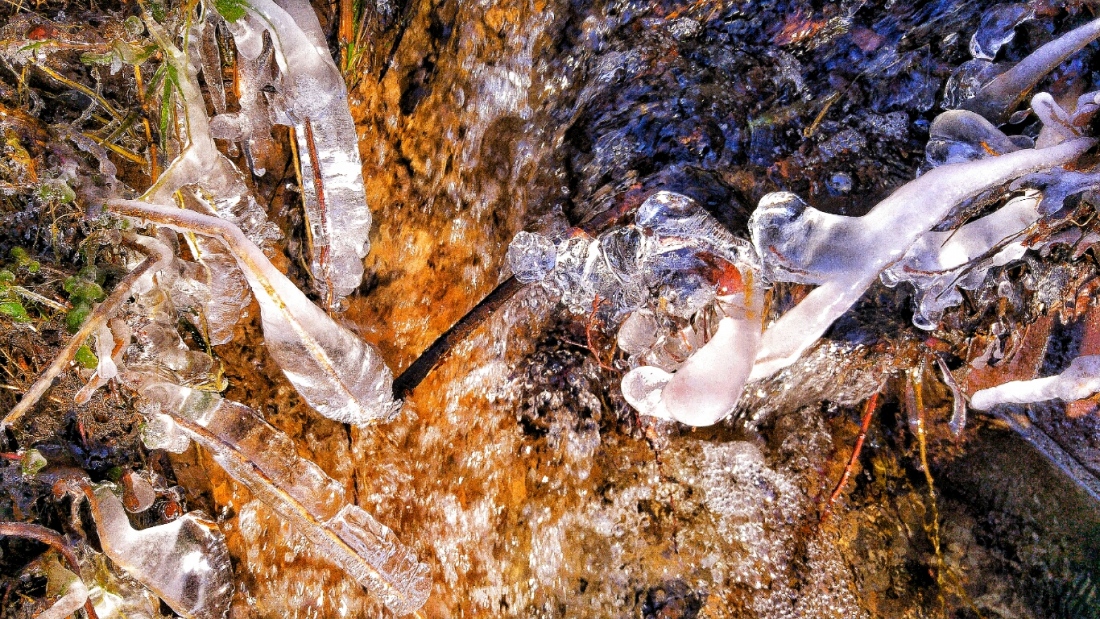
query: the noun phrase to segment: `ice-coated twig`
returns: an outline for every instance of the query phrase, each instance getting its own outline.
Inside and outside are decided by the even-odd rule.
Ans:
[[[334,562],[358,582],[376,595],[396,614],[412,613],[422,606],[430,593],[431,583],[428,570],[396,537],[391,530],[348,501],[342,486],[323,472],[316,464],[298,456],[292,440],[242,404],[226,400],[215,394],[164,383],[142,386],[143,397],[159,406],[159,413],[168,415],[177,428],[208,450],[216,462],[311,541],[317,554]]]
[[[260,249],[234,225],[226,220],[181,209],[154,205],[132,200],[113,200],[106,203],[108,209],[121,215],[142,219],[182,231],[202,234],[220,239],[233,255],[246,278],[260,306],[266,347],[291,383],[311,407],[324,416],[337,421],[359,425],[392,419],[401,406],[393,398],[391,372],[376,349],[336,322],[312,302],[284,275],[274,267]]]
[[[1029,149],[981,160],[940,166],[900,188],[861,218],[827,216],[811,208],[792,208],[789,201],[778,203],[766,196],[750,221],[754,240],[765,264],[784,263],[786,271],[804,270],[822,284],[765,331],[750,379],[765,378],[790,365],[857,301],[884,269],[904,256],[913,243],[939,223],[958,204],[989,188],[1004,184],[1022,175],[1073,161],[1095,144],[1092,139],[1078,139],[1045,149]],[[797,260],[786,260],[788,253],[797,253]]]
[[[1023,438],[1071,479],[1094,500],[1100,501],[1100,481],[1093,472],[1059,444],[1040,428],[1035,425],[1026,414],[1010,409],[994,409],[993,415],[1007,423],[1009,427]]]
[[[121,279],[106,299],[92,310],[78,331],[58,354],[47,368],[24,394],[22,398],[0,422],[0,431],[16,422],[35,405],[51,386],[54,379],[62,373],[72,360],[79,348],[115,313],[125,300],[129,298],[133,286],[141,277],[164,267],[171,256],[158,255],[154,253],[140,264]],[[146,243],[145,250],[152,252],[151,246],[137,237],[133,237],[135,243],[139,245]]]
[[[1089,397],[1100,391],[1100,355],[1076,357],[1064,372],[1058,375],[1030,380],[1020,381],[1011,381],[997,386],[977,391],[971,397],[971,406],[976,409],[987,410],[1001,404],[1012,403],[1021,404],[1057,399],[1069,402]]]
[[[256,44],[263,30],[270,32],[280,73],[275,121],[293,127],[300,161],[303,199],[312,249],[312,268],[316,285],[329,307],[339,298],[348,295],[361,284],[363,273],[362,259],[368,254],[371,217],[366,200],[356,129],[348,106],[346,87],[340,72],[328,51],[326,40],[313,8],[304,0],[249,0],[241,4],[250,14],[229,23],[229,28],[247,60],[255,59],[260,49]]]
[[[1096,19],[1069,32],[1037,49],[1010,69],[989,82],[972,98],[963,103],[963,107],[979,114],[997,124],[1004,123],[1015,108],[1030,92],[1033,87],[1048,73],[1072,55],[1100,36],[1100,19]]]
[[[233,590],[233,572],[225,539],[217,525],[197,512],[190,512],[174,521],[140,530],[132,529],[122,501],[113,493],[113,484],[102,484],[96,487],[85,486],[84,493],[90,506],[103,552],[132,577],[150,589],[180,615],[195,619],[221,619],[227,613]]]
[[[246,233],[253,242],[260,244],[279,237],[278,229],[266,219],[266,215],[249,190],[239,170],[218,150],[211,133],[210,124],[195,70],[184,53],[175,46],[161,25],[150,17],[144,21],[151,35],[164,52],[172,85],[178,88],[183,112],[186,144],[153,185],[140,198],[151,203],[172,203],[176,192],[186,185],[198,184],[215,196],[214,203],[220,217],[231,221]]]

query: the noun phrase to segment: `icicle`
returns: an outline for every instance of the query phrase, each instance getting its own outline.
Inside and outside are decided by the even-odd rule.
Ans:
[[[249,283],[260,306],[266,347],[289,380],[311,407],[328,418],[347,423],[364,424],[392,419],[401,406],[393,400],[391,373],[376,349],[336,322],[314,304],[288,279],[271,264],[260,250],[237,228],[227,221],[181,209],[175,209],[128,200],[114,200],[107,203],[107,208],[119,214],[151,221],[186,232],[194,232],[219,238],[233,255]]]
[[[1096,19],[1067,33],[1056,39],[1042,46],[1014,66],[985,85],[974,97],[963,103],[962,107],[975,112],[997,124],[1003,124],[1015,108],[1041,79],[1065,60],[1100,36],[1100,19]]]
[[[863,217],[853,218],[827,215],[785,197],[765,196],[749,222],[753,240],[770,276],[784,279],[791,276],[796,281],[820,282],[820,286],[765,331],[751,378],[760,380],[791,364],[858,300],[882,270],[903,257],[917,239],[935,226],[962,201],[1023,175],[1073,161],[1094,144],[1092,139],[1081,139],[1045,149],[1029,149],[981,160],[940,166],[898,189]]]
[[[1089,397],[1100,391],[1100,355],[1079,357],[1073,360],[1068,369],[1061,374],[1054,376],[1023,381],[1012,381],[990,388],[977,391],[971,397],[971,405],[978,410],[988,410],[1000,404],[1012,403],[1021,404],[1057,399],[1069,402]]]
[[[178,614],[195,619],[221,619],[227,612],[233,589],[233,573],[224,537],[216,524],[197,512],[190,512],[174,521],[140,530],[131,527],[122,502],[114,493],[112,484],[103,484],[86,491],[102,549],[116,564],[159,596]]]
[[[175,289],[182,289],[198,304],[204,318],[208,338],[211,345],[220,345],[232,341],[236,324],[245,317],[252,298],[249,292],[248,283],[232,255],[221,241],[200,235],[186,234],[185,238],[193,255],[201,266],[198,276],[185,283],[177,281]],[[176,195],[182,205],[194,211],[215,214],[209,201],[191,191],[182,190]]]
[[[334,561],[352,577],[377,596],[395,613],[405,614],[416,611],[427,600],[431,587],[428,571],[390,530],[361,509],[349,503],[341,485],[329,477],[315,464],[299,456],[291,439],[259,417],[247,406],[222,399],[219,395],[163,383],[143,387],[142,396],[159,405],[162,412],[172,416],[178,428],[209,451],[216,462],[311,541],[317,555]]]
[[[965,398],[959,386],[942,358],[936,357],[937,365],[940,370],[945,383],[951,392],[953,397],[953,408],[952,415],[949,422],[949,427],[952,433],[955,437],[959,437],[965,428],[967,417],[967,407]]]
[[[278,87],[280,106],[276,106],[276,122],[294,127],[301,167],[303,198],[313,252],[311,265],[317,288],[331,308],[337,299],[353,292],[361,284],[363,273],[362,260],[369,250],[370,211],[367,207],[356,131],[347,103],[346,88],[339,70],[330,55],[317,17],[309,3],[298,0],[285,0],[278,4],[269,0],[251,0],[243,5],[259,20],[239,19],[229,25],[234,36],[251,42],[257,38],[256,25],[261,23],[271,34],[281,75]]]

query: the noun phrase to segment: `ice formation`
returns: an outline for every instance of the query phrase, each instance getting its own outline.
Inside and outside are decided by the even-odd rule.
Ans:
[[[173,435],[181,433],[201,444],[227,472],[250,489],[254,496],[270,506],[299,532],[312,542],[317,554],[335,562],[349,575],[377,596],[396,614],[412,613],[423,605],[432,589],[429,572],[389,529],[349,501],[342,486],[323,472],[316,464],[299,456],[290,438],[269,424],[244,405],[226,400],[215,394],[164,383],[154,383],[142,387],[143,396],[159,408],[157,440],[151,447],[163,446],[174,442]]]
[[[168,208],[130,200],[112,200],[107,207],[117,213],[150,221],[185,232],[194,232],[217,238],[224,243],[238,263],[260,305],[266,348],[292,384],[311,407],[324,416],[344,423],[363,424],[392,419],[399,408],[392,395],[392,374],[376,349],[336,322],[307,298],[289,279],[275,268],[258,247],[235,226],[226,220],[181,209]]]
[[[964,108],[973,111],[998,124],[1005,122],[1016,106],[1028,95],[1039,80],[1072,55],[1100,36],[1100,19],[1096,19],[1071,31],[1040,47],[1024,59],[986,84],[971,98],[961,104]]]
[[[87,587],[79,576],[64,567],[54,558],[48,564],[47,570],[48,584],[47,594],[52,595],[61,595],[50,608],[38,615],[35,619],[65,619],[84,607],[89,595]]]
[[[760,340],[760,317],[758,311],[751,311],[728,302],[734,299],[723,299],[718,303],[728,313],[719,320],[717,331],[672,374],[656,366],[640,366],[625,374],[621,386],[624,397],[634,408],[643,414],[696,426],[712,425],[732,412],[752,368],[752,362]]]
[[[970,401],[973,408],[981,410],[988,410],[1000,404],[1022,404],[1057,399],[1069,402],[1090,397],[1100,391],[1100,356],[1082,356],[1073,360],[1064,372],[1058,375],[1030,380],[1008,382],[991,388],[979,390],[972,395]]]
[[[963,298],[959,290],[975,290],[984,282],[989,268],[1006,264],[1022,257],[1027,250],[1019,236],[1041,217],[1038,207],[1043,197],[1038,192],[1030,191],[1024,195],[1014,198],[995,212],[952,231],[930,231],[921,236],[910,248],[902,259],[882,271],[881,278],[884,284],[892,287],[903,281],[912,283],[915,289],[914,298],[915,311],[913,321],[916,326],[928,330],[935,329],[945,309],[962,303]]]
[[[197,184],[214,197],[213,203],[218,215],[239,227],[254,243],[261,245],[280,236],[278,229],[267,220],[265,212],[252,195],[240,171],[218,149],[212,136],[204,100],[195,71],[185,54],[175,46],[161,25],[151,18],[146,18],[146,27],[163,51],[170,69],[171,83],[178,91],[182,111],[181,118],[186,144],[152,186],[140,198],[151,203],[173,204],[176,192],[188,185]]]
[[[765,331],[751,378],[765,378],[791,364],[857,301],[883,270],[905,257],[916,242],[963,202],[1024,175],[1072,162],[1095,143],[1090,139],[1077,139],[1043,149],[1024,149],[994,157],[943,165],[904,185],[862,217],[832,215],[813,209],[791,194],[771,194],[762,199],[750,222],[751,233],[768,277],[779,280],[821,284]]]
[[[690,198],[662,190],[647,198],[639,207],[633,225],[612,228],[595,239],[582,235],[571,236],[556,245],[539,235],[524,232],[515,237],[507,255],[513,271],[521,281],[540,282],[576,314],[605,310],[612,324],[621,323],[616,340],[632,357],[632,368],[622,380],[622,392],[629,403],[642,414],[694,425],[711,425],[732,412],[747,377],[759,339],[761,295],[750,276],[756,268],[756,257],[749,243],[734,236]]]
[[[113,484],[101,484],[86,491],[103,552],[131,576],[153,591],[181,616],[196,619],[221,619],[226,614],[233,591],[233,572],[223,535],[214,522],[196,512],[190,512],[171,522],[139,530],[132,529],[122,502],[115,494]]]
[[[331,307],[335,300],[351,293],[361,284],[363,273],[362,261],[368,252],[371,217],[366,200],[356,131],[347,102],[347,92],[342,76],[329,53],[326,40],[313,8],[304,0],[250,0],[232,6],[245,8],[246,14],[239,16],[223,15],[245,62],[256,63],[263,52],[264,31],[270,33],[279,72],[275,81],[274,121],[294,128],[301,171],[302,192],[312,249],[312,269],[316,287]],[[222,119],[222,125],[241,124],[240,132],[254,137],[266,127],[242,126],[252,118],[265,118],[263,112],[254,109],[252,113]],[[247,98],[250,105],[258,101],[250,91]]]

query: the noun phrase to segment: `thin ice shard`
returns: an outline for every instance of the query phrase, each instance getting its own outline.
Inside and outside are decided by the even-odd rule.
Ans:
[[[347,92],[342,76],[329,53],[324,35],[315,13],[309,3],[298,0],[251,0],[245,5],[253,19],[241,18],[229,25],[240,47],[254,50],[263,28],[270,32],[280,73],[276,86],[275,122],[293,127],[301,166],[302,191],[312,247],[312,267],[316,287],[331,307],[337,298],[350,294],[361,284],[363,273],[362,259],[368,254],[371,217],[366,200],[356,131],[347,102]]]
[[[171,522],[141,530],[132,529],[122,502],[114,493],[112,484],[103,484],[85,491],[95,521],[101,547],[107,556],[135,579],[150,589],[180,615],[195,619],[220,619],[227,613],[233,590],[233,573],[224,537],[215,523],[196,512],[191,512]]]
[[[396,537],[391,530],[348,501],[342,486],[323,472],[316,464],[299,456],[291,439],[259,417],[247,406],[226,400],[215,394],[159,382],[143,389],[143,396],[160,405],[161,412],[170,415],[179,429],[208,450],[219,465],[290,523],[313,544],[316,553],[333,561],[357,581],[377,596],[395,613],[406,615],[423,606],[432,586],[428,570]]]
[[[222,219],[185,210],[152,205],[133,200],[111,200],[106,208],[123,215],[144,219],[185,232],[193,232],[219,238],[233,255],[251,287],[260,307],[266,347],[289,380],[310,406],[328,418],[345,423],[365,424],[392,419],[401,406],[393,399],[392,374],[376,349],[336,322],[307,298],[296,286],[272,265],[260,250],[237,227]]]

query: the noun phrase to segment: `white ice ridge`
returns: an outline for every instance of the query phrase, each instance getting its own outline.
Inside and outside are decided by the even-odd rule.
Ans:
[[[391,530],[378,522],[366,512],[348,501],[343,486],[324,473],[316,464],[299,456],[291,439],[241,404],[223,399],[219,395],[166,383],[153,383],[141,389],[143,397],[159,406],[158,424],[175,423],[175,432],[181,432],[203,446],[218,464],[311,541],[317,554],[334,562],[358,582],[380,598],[396,614],[412,613],[422,606],[430,594],[431,584],[428,567],[418,562],[414,554],[400,542]],[[166,436],[174,432],[161,427],[159,433]]]
[[[765,330],[750,379],[763,379],[795,362],[826,330],[858,300],[884,269],[903,258],[915,242],[947,216],[959,203],[1026,174],[1055,167],[1075,160],[1095,143],[1090,139],[1077,139],[1043,149],[1026,149],[991,158],[939,166],[895,191],[861,218],[827,214],[807,206],[791,194],[770,194],[764,197],[750,220],[751,235],[770,278],[821,284],[802,301]]]
[[[364,271],[362,261],[368,252],[371,215],[367,206],[356,130],[348,104],[346,85],[328,50],[324,35],[313,8],[304,0],[250,0],[240,3],[249,13],[228,24],[240,53],[247,62],[255,61],[263,49],[263,31],[270,33],[279,70],[275,85],[274,122],[293,127],[301,169],[302,192],[312,251],[311,266],[318,291],[332,304],[336,299],[350,294],[360,285]]]
[[[622,392],[627,402],[642,414],[695,426],[711,426],[733,411],[751,371],[753,358],[760,342],[760,317],[758,312],[734,306],[735,299],[731,296],[720,300],[720,306],[728,314],[721,319],[713,337],[693,354],[672,374],[654,366],[640,366],[627,373],[621,383]],[[745,298],[738,294],[737,302]]]
[[[1100,355],[1076,357],[1064,372],[1058,375],[1030,380],[1009,382],[991,388],[979,390],[972,395],[970,400],[972,408],[980,410],[988,410],[1000,404],[1023,404],[1058,399],[1069,402],[1089,397],[1100,391]]]
[[[132,529],[121,499],[115,496],[113,484],[102,484],[86,491],[103,552],[116,564],[162,599],[177,613],[190,619],[221,619],[227,613],[233,590],[233,572],[224,537],[215,523],[195,512],[188,513],[174,521],[140,530]]]
[[[360,425],[393,419],[401,405],[392,398],[392,374],[377,350],[331,318],[327,313],[315,305],[284,275],[273,266],[260,249],[235,226],[226,220],[182,209],[159,206],[131,200],[113,200],[106,203],[108,209],[122,215],[146,220],[184,232],[192,232],[216,238],[223,242],[244,274],[260,307],[266,348],[295,388],[312,408],[324,416],[337,421]]]

